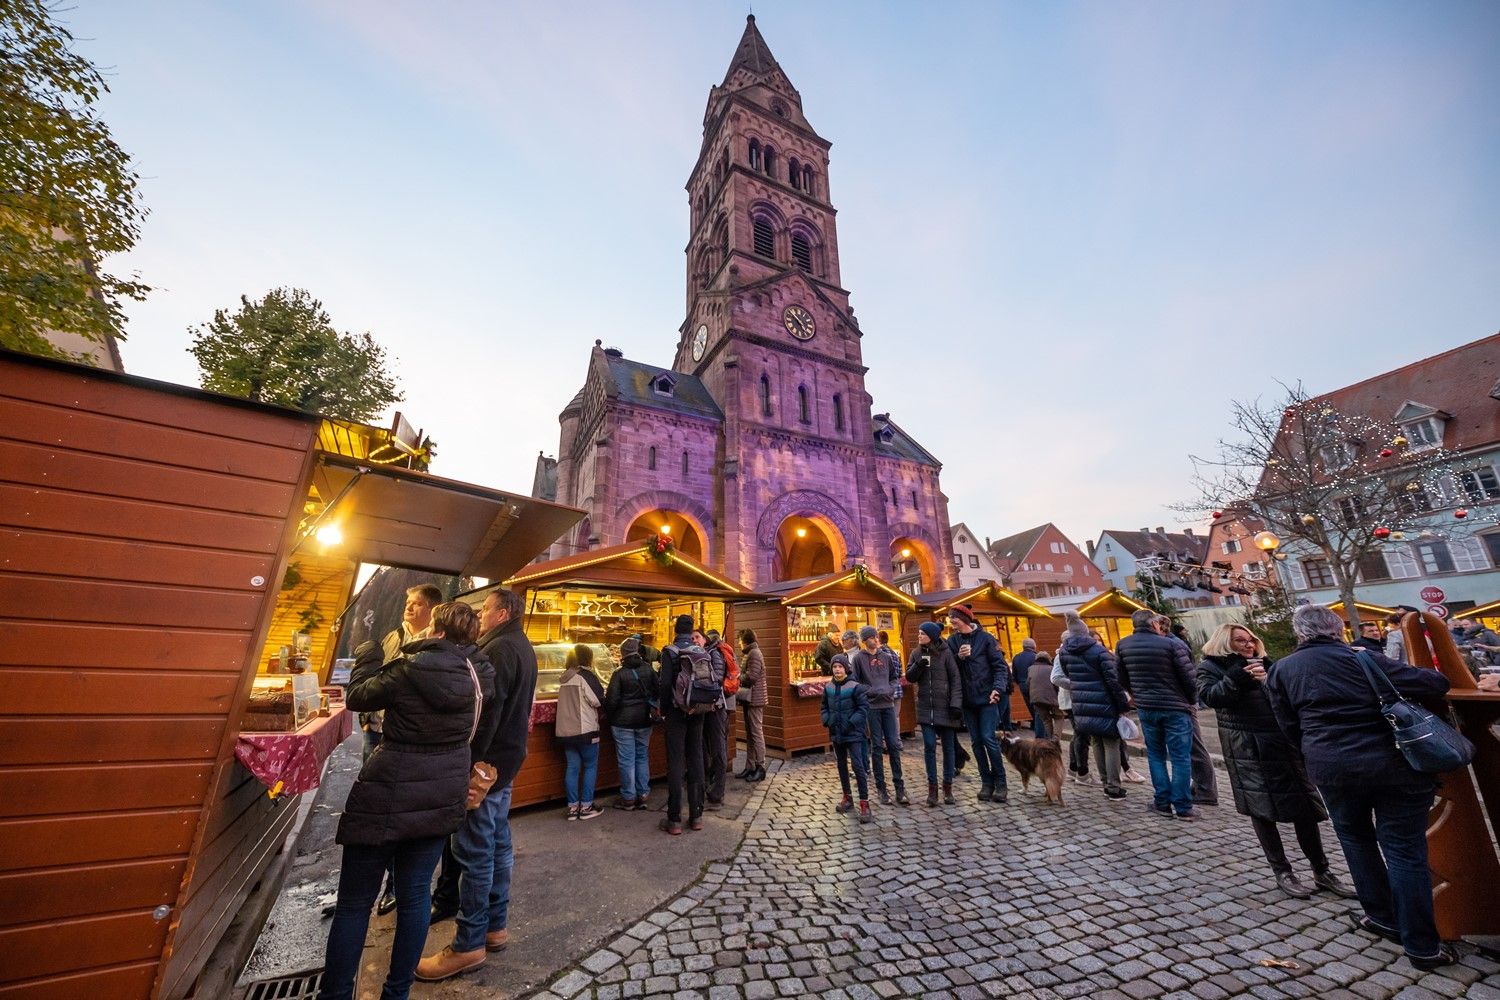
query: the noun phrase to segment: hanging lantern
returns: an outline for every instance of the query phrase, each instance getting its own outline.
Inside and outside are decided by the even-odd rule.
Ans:
[[[1462,507],[1454,511],[1455,518],[1464,520],[1468,515],[1468,511]]]
[[[1383,459],[1391,457],[1394,453],[1392,448],[1387,447],[1381,449],[1378,456]]]
[[[1393,438],[1391,444],[1396,448],[1401,448],[1406,447],[1408,443],[1408,439],[1403,435],[1398,434],[1397,436]]]
[[[1315,515],[1311,514],[1303,514],[1300,519],[1303,524],[1310,526],[1317,523],[1317,519]]]
[[[1375,538],[1382,540],[1389,538],[1392,534],[1391,529],[1383,526],[1375,528],[1372,532]]]
[[[1214,510],[1211,515],[1214,520],[1220,519],[1223,515],[1222,511]]]

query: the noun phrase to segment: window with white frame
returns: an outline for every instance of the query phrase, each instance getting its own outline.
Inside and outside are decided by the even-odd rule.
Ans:
[[[1483,542],[1476,537],[1454,538],[1449,541],[1449,548],[1457,572],[1470,572],[1489,568],[1489,563]]]
[[[975,569],[979,568],[979,559],[977,555],[969,555],[969,567]]]
[[[1419,542],[1415,547],[1418,558],[1424,571],[1428,574],[1455,572],[1455,564],[1452,553],[1446,541]]]
[[[962,568],[964,563],[964,556],[960,553],[955,553],[954,560],[956,566]]]
[[[1365,507],[1362,499],[1358,496],[1350,496],[1342,497],[1337,500],[1337,506],[1342,524],[1347,527],[1353,527],[1361,523],[1365,512]]]
[[[1339,441],[1324,446],[1319,449],[1320,455],[1325,466],[1331,470],[1342,470],[1353,463],[1353,451],[1347,442]]]
[[[1294,560],[1289,559],[1283,565],[1287,572],[1292,588],[1296,590],[1305,590],[1308,585],[1307,578],[1303,571],[1301,564]]]
[[[1312,557],[1302,560],[1302,567],[1311,586],[1317,588],[1334,586],[1334,579],[1328,560],[1320,557]]]
[[[1470,503],[1479,503],[1489,500],[1500,499],[1500,480],[1492,466],[1485,466],[1474,470],[1465,470],[1458,473],[1458,482],[1464,499]]]
[[[1259,562],[1251,562],[1244,566],[1242,572],[1246,578],[1257,580],[1263,579],[1266,575],[1265,566]]]
[[[1442,422],[1436,417],[1429,417],[1424,419],[1407,423],[1402,425],[1402,432],[1409,442],[1408,446],[1411,451],[1421,451],[1441,446],[1443,434]]]
[[[1421,566],[1408,547],[1403,545],[1385,547],[1384,554],[1393,579],[1408,579],[1420,577],[1422,573]]]
[[[1228,539],[1221,543],[1221,549],[1224,554],[1232,554],[1241,551],[1241,542],[1237,539]]]
[[[1403,513],[1413,515],[1427,512],[1432,510],[1434,506],[1432,497],[1425,484],[1414,480],[1395,488],[1397,508]]]
[[[1372,551],[1364,554],[1358,562],[1360,580],[1367,583],[1388,580],[1393,577],[1383,552],[1379,551]]]
[[[1059,542],[1052,542],[1050,545],[1050,551],[1055,554],[1066,554],[1068,551],[1068,547],[1065,543]]]
[[[1479,536],[1479,540],[1486,550],[1491,563],[1500,568],[1500,532],[1493,532]]]

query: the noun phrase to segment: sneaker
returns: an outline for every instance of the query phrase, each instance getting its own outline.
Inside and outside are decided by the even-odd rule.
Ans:
[[[990,797],[990,801],[997,804],[1007,802],[1008,798],[1007,788],[1003,785],[995,788]]]
[[[1092,784],[1093,780],[1090,774],[1085,772],[1081,774],[1075,773],[1071,775],[1071,780],[1077,784],[1086,785]]]
[[[1147,804],[1146,809],[1147,811],[1166,818],[1170,818],[1174,815],[1169,805],[1168,807],[1157,806],[1154,802]]]
[[[1176,814],[1176,819],[1188,822],[1195,822],[1199,820],[1199,816],[1195,813],[1191,811]]]
[[[1437,955],[1428,957],[1407,956],[1409,962],[1416,968],[1423,971],[1428,971],[1455,963],[1459,960],[1456,953],[1451,947],[1441,944]]]
[[[579,819],[579,811],[580,807],[576,805],[569,805],[566,817],[567,821],[573,821]]]
[[[1106,797],[1112,800],[1122,800],[1127,797],[1127,792],[1122,788],[1116,789],[1106,789],[1105,792]]]
[[[590,803],[580,807],[576,818],[580,820],[590,820],[598,817],[603,814],[603,810],[599,809],[596,805]]]
[[[878,792],[881,804],[888,806],[893,804],[892,798],[889,792],[885,789],[880,789]]]
[[[904,806],[910,805],[911,801],[904,789],[898,791],[896,795],[896,804]]]
[[[1355,929],[1400,944],[1401,940],[1399,930],[1382,926],[1363,914],[1354,914],[1353,919]]]
[[[633,807],[635,811],[643,811],[649,809],[648,800],[646,797],[642,797],[635,800],[634,807]]]
[[[1133,770],[1130,770],[1122,772],[1122,779],[1128,783],[1143,784],[1148,780],[1145,776]]]

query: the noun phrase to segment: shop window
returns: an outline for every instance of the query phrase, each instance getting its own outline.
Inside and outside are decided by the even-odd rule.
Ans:
[[[835,429],[842,432],[845,428],[845,421],[844,412],[841,394],[833,394],[833,409]]]
[[[1479,503],[1489,500],[1500,499],[1500,482],[1493,467],[1486,466],[1475,470],[1462,471],[1458,475],[1458,481],[1465,501],[1471,503]]]
[[[648,450],[647,461],[647,469],[653,471],[657,468],[657,448],[651,445]]]
[[[810,410],[808,390],[805,386],[798,386],[798,395],[799,421],[805,424],[810,424]]]
[[[969,555],[969,568],[978,569],[980,565],[978,555]]]
[[[796,266],[807,272],[812,272],[812,255],[810,243],[805,235],[801,233],[794,233],[791,238],[790,243],[792,260]]]
[[[764,218],[755,218],[752,223],[753,249],[756,254],[768,258],[774,258],[774,233],[771,223]]]
[[[761,407],[763,417],[768,418],[772,417],[771,388],[771,383],[769,377],[763,373],[760,379]]]
[[[1444,573],[1454,572],[1456,568],[1452,553],[1446,541],[1435,541],[1434,542],[1420,543],[1415,546],[1418,558],[1423,569],[1427,574]]]
[[[1358,562],[1360,580],[1367,583],[1392,579],[1392,575],[1383,552],[1379,551],[1365,553]]]
[[[1301,561],[1301,566],[1306,575],[1308,583],[1313,587],[1334,587],[1334,578],[1328,560],[1321,558],[1308,558]]]

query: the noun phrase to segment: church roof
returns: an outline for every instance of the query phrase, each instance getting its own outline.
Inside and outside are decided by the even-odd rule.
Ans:
[[[884,420],[877,418],[874,430],[874,444],[877,453],[936,467],[941,467],[941,462],[886,416]],[[888,431],[889,435],[883,435],[881,431]]]
[[[759,76],[779,67],[768,46],[756,25],[754,14],[749,14],[747,18],[746,26],[724,78],[725,84],[737,69],[745,68]]]
[[[609,377],[605,382],[605,393],[612,399],[639,406],[722,421],[723,413],[702,382],[693,375],[629,360],[609,353],[602,353]],[[667,376],[673,385],[670,394],[659,392],[653,385],[660,376]]]

